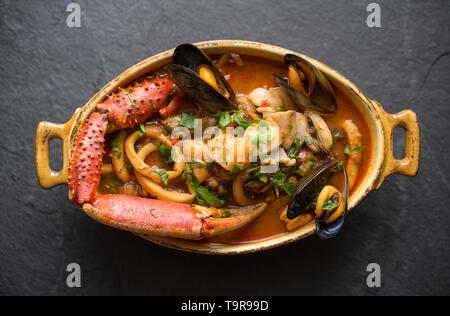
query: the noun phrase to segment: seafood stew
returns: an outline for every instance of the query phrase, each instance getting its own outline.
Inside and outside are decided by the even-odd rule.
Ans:
[[[359,185],[367,172],[372,148],[369,131],[363,117],[344,94],[333,86],[319,70],[298,56],[286,55],[285,63],[277,63],[257,57],[241,56],[233,52],[218,56],[206,56],[192,45],[181,45],[176,49],[173,63],[121,89],[98,105],[78,134],[70,165],[69,197],[94,218],[111,226],[136,232],[188,239],[198,239],[212,243],[246,243],[274,237],[302,227],[316,220],[320,237],[332,237],[340,230],[346,214],[348,197]]]

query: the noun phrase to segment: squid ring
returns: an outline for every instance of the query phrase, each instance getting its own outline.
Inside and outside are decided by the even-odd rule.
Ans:
[[[143,175],[136,173],[136,177],[138,181],[145,190],[153,196],[161,200],[163,200],[189,204],[193,202],[196,196],[195,193],[189,193],[191,194],[180,192],[167,190],[160,185]],[[147,143],[139,152],[139,158],[145,159],[146,156],[158,149],[155,145],[151,143]]]
[[[323,188],[318,197],[315,212],[317,219],[324,219],[325,223],[329,224],[333,222],[339,218],[343,214],[345,207],[345,196],[334,187],[328,185]],[[338,205],[332,209],[323,210],[324,205],[327,200],[332,201],[338,202]]]
[[[138,154],[135,149],[135,144],[137,140],[144,136],[139,134],[138,132],[134,132],[126,139],[125,144],[125,150],[127,154],[129,160],[137,172],[147,177],[149,177],[155,182],[161,184],[162,182],[160,176],[156,173],[152,172],[155,168],[152,167],[145,163],[143,156]],[[171,171],[167,171],[168,179],[173,179],[181,175],[183,171],[185,166],[185,162],[182,156],[181,152],[179,148],[175,148],[174,152],[175,156],[174,163],[174,170]],[[158,139],[163,143],[167,144],[166,138],[160,133],[158,134],[148,130],[146,130],[150,132],[145,134],[145,136],[152,136]],[[170,147],[172,146],[169,141]]]
[[[113,154],[111,158],[112,158],[112,162],[116,176],[124,183],[128,182],[131,178],[129,173],[126,167],[125,166],[124,154],[120,154],[120,155]],[[127,134],[125,130],[121,130],[118,134],[118,136],[119,140],[117,145],[120,147],[120,152],[123,153],[124,151],[124,146],[126,135]]]
[[[242,172],[234,178],[233,183],[233,195],[234,199],[240,206],[244,206],[249,205],[255,203],[250,199],[249,199],[245,196],[243,186],[245,182],[249,177],[249,174],[246,172]]]

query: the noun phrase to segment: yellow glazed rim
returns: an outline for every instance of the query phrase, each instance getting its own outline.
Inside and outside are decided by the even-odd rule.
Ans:
[[[339,89],[350,98],[360,111],[368,123],[372,139],[372,157],[368,171],[363,181],[352,195],[349,201],[349,209],[354,208],[371,190],[379,188],[385,177],[393,173],[399,173],[412,176],[417,173],[420,147],[419,131],[415,114],[409,110],[393,115],[387,114],[378,103],[367,98],[355,85],[342,75],[333,69],[309,57],[290,50],[262,43],[236,40],[219,40],[195,43],[200,48],[207,54],[221,54],[229,51],[233,51],[243,55],[256,56],[282,62],[285,54],[290,53],[300,55],[308,60],[322,71],[332,82]],[[65,124],[60,125],[47,122],[41,122],[38,127],[36,139],[36,163],[38,178],[42,187],[49,188],[57,184],[67,183],[68,167],[68,161],[78,128],[89,116],[95,105],[103,101],[106,96],[112,93],[120,87],[125,86],[147,73],[154,71],[171,62],[174,48],[148,58],[131,67],[109,83],[93,96],[86,105],[76,111],[71,120]],[[241,254],[255,252],[269,249],[293,242],[316,233],[315,224],[313,223],[293,232],[266,240],[253,243],[241,244],[225,244],[215,245],[179,239],[138,234],[142,238],[164,246],[184,251],[208,254]],[[48,169],[48,140],[56,137],[61,138],[63,142],[64,158],[64,166],[62,170],[57,172]],[[392,148],[392,133],[393,129],[400,126],[406,129],[406,147],[407,157],[401,161],[393,159]]]

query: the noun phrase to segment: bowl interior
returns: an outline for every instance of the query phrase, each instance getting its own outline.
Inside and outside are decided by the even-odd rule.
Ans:
[[[335,70],[307,56],[282,48],[266,44],[253,42],[229,40],[194,43],[200,48],[204,50],[206,54],[215,55],[231,51],[244,55],[261,57],[275,61],[282,62],[285,54],[292,53],[303,56],[321,70],[332,82],[342,92],[353,102],[365,118],[370,130],[372,141],[372,155],[368,171],[363,181],[356,191],[351,195],[349,202],[349,209],[355,207],[373,188],[379,174],[384,158],[384,133],[377,108],[355,85]],[[239,254],[259,251],[272,248],[304,238],[315,233],[315,224],[313,223],[293,232],[266,240],[253,243],[218,245],[214,245],[192,241],[164,237],[145,235],[140,234],[139,236],[155,243],[179,250],[199,253],[214,254]],[[80,111],[71,131],[71,145],[74,142],[78,126],[88,118],[95,105],[103,101],[105,97],[120,87],[125,86],[149,72],[154,71],[172,62],[173,50],[169,50],[146,59],[130,68],[102,88]],[[69,145],[69,158],[71,149]]]

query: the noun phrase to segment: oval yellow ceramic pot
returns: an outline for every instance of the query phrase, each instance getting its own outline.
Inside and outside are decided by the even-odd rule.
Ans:
[[[410,110],[405,110],[396,114],[387,114],[378,102],[368,99],[355,85],[342,75],[333,69],[311,58],[286,49],[262,43],[232,40],[222,40],[196,43],[196,45],[210,55],[220,54],[231,51],[244,55],[263,57],[274,61],[283,62],[283,58],[286,53],[298,54],[307,59],[327,75],[334,85],[350,98],[365,118],[369,126],[373,147],[369,170],[362,182],[349,200],[349,209],[354,208],[372,189],[378,189],[386,177],[392,174],[397,173],[409,176],[416,176],[419,166],[420,140],[418,123],[415,113]],[[42,121],[37,128],[36,137],[36,166],[38,179],[41,186],[48,189],[59,184],[67,184],[68,172],[68,162],[77,132],[92,111],[95,105],[103,101],[106,96],[114,92],[119,88],[127,85],[142,76],[172,62],[173,49],[146,59],[128,69],[101,89],[85,106],[76,110],[71,120],[64,124],[56,124]],[[259,242],[244,244],[214,245],[179,239],[145,235],[139,236],[155,243],[184,251],[211,254],[239,254],[259,251],[283,245],[315,234],[315,224],[313,223],[300,229],[281,236]],[[63,168],[59,171],[51,170],[49,166],[49,141],[53,138],[60,138],[63,142]],[[393,155],[393,130],[398,127],[404,128],[406,137],[406,154],[403,160],[396,160]]]

